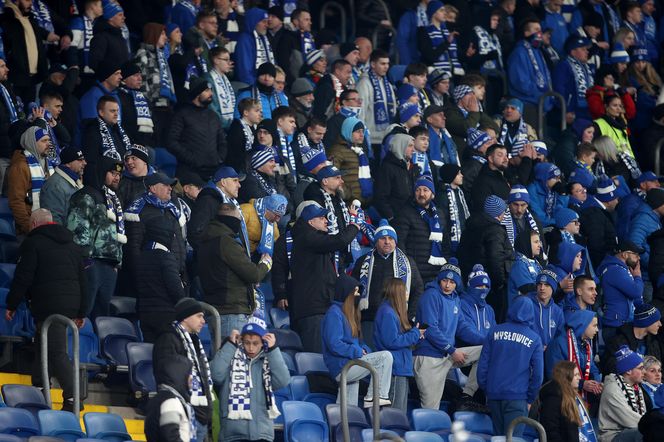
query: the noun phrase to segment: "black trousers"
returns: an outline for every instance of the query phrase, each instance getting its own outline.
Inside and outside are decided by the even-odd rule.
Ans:
[[[175,319],[174,313],[162,312],[139,312],[140,326],[144,342],[154,343],[160,334],[170,327],[170,325]]]
[[[66,326],[58,323],[54,323],[49,327],[48,336],[48,362],[49,376],[55,377],[63,390],[63,400],[73,399],[74,375],[74,367],[73,362],[69,357],[66,350],[67,344]],[[41,336],[42,322],[36,323],[36,334],[35,338],[36,350],[36,358],[33,364],[32,382],[34,387],[44,387],[44,382],[42,378],[41,349]]]

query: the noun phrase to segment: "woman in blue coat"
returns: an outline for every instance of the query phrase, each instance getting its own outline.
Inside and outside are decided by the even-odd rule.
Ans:
[[[408,309],[406,284],[399,278],[391,278],[386,282],[384,290],[384,299],[377,311],[374,322],[374,342],[377,349],[389,351],[393,356],[392,375],[392,382],[389,397],[393,407],[406,411],[408,395],[408,377],[413,377],[413,360],[411,347],[424,337],[426,330],[411,326],[407,314]]]
[[[361,320],[359,303],[363,295],[362,286],[359,281],[343,273],[336,280],[334,301],[324,316],[322,323],[322,344],[324,361],[332,377],[339,383],[341,376],[341,372],[346,363],[353,359],[361,359],[372,365],[377,370],[380,395],[379,402],[381,406],[391,404],[389,398],[393,360],[392,354],[388,351],[372,352],[370,348],[361,342]],[[349,405],[357,405],[359,389],[359,381],[369,374],[368,370],[359,366],[354,366],[347,372],[347,396]],[[373,386],[374,378],[370,382],[368,392],[364,399],[364,408],[370,408],[373,404]]]

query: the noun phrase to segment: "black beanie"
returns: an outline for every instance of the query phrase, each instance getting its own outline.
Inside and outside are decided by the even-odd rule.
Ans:
[[[461,170],[459,166],[455,164],[444,164],[439,171],[439,175],[442,182],[448,184],[452,183],[459,172]]]
[[[182,298],[175,306],[175,315],[177,321],[182,321],[187,318],[198,313],[204,312],[199,302],[192,298]]]
[[[283,22],[284,20],[284,11],[282,7],[277,5],[270,7],[268,10],[268,14],[276,17]]]
[[[275,65],[269,62],[267,62],[260,65],[257,70],[256,77],[260,77],[262,75],[267,74],[273,77],[276,77],[276,73],[277,73]]]
[[[121,72],[122,78],[123,80],[133,75],[141,72],[139,66],[132,60],[125,62],[121,67]]]
[[[208,88],[211,88],[207,80],[203,78],[199,77],[192,77],[190,80],[189,97],[192,101]]]
[[[651,188],[646,194],[646,202],[652,209],[656,209],[664,205],[664,189],[658,188]]]
[[[117,62],[110,60],[103,60],[97,67],[95,71],[95,76],[98,81],[103,82],[117,71],[121,69]]]

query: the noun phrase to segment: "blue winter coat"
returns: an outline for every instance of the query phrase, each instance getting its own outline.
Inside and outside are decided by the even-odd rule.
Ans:
[[[541,95],[549,90],[551,84],[551,80],[549,71],[543,56],[541,50],[535,48],[533,51],[536,63],[545,80],[543,89],[538,87],[536,81],[536,73],[525,46],[523,40],[517,42],[507,61],[509,94],[525,102],[537,106]],[[550,111],[553,105],[551,100],[547,100],[544,107],[545,112]]]
[[[579,310],[570,315],[566,322],[566,327],[550,342],[545,353],[545,372],[547,380],[551,378],[553,368],[560,360],[569,360],[568,343],[567,329],[572,329],[577,341],[580,357],[581,367],[584,371],[587,358],[586,350],[586,346],[582,343],[581,338],[586,329],[596,315],[593,311],[587,310]],[[601,381],[601,374],[594,361],[594,355],[591,354],[590,361],[590,379],[598,381]],[[579,387],[582,388],[583,379],[582,379]],[[592,353],[592,344],[589,349]]]
[[[271,119],[271,115],[272,111],[281,105],[284,106],[289,106],[288,99],[283,92],[275,93],[268,95],[259,91],[258,93],[262,111],[263,119]],[[236,101],[239,105],[240,101],[245,98],[254,98],[252,91],[253,86],[239,90]],[[241,119],[237,105],[234,111],[234,118]],[[277,143],[276,139],[273,143]]]
[[[535,260],[528,258],[521,253],[517,253],[516,259],[515,259],[509,274],[507,294],[508,298],[508,306],[511,305],[514,300],[520,293],[519,288],[525,285],[535,284],[536,278],[541,270],[540,264]]]
[[[455,352],[455,338],[460,322],[464,321],[460,312],[460,300],[456,291],[449,295],[444,294],[435,280],[428,283],[418,302],[416,318],[420,325],[427,324],[428,328],[424,339],[418,342],[414,351],[414,355],[428,356],[442,358]]]
[[[650,247],[647,240],[648,236],[654,232],[662,228],[662,226],[659,215],[650,208],[646,203],[638,207],[637,212],[633,215],[630,223],[628,239],[645,250],[641,257],[641,266],[645,275],[649,263]]]
[[[649,207],[646,203],[643,197],[639,195],[635,190],[620,200],[620,201],[616,208],[616,218],[620,221],[616,223],[616,233],[619,240],[623,240],[627,239],[630,232],[630,228],[632,219],[641,208],[649,209]]]
[[[562,95],[565,100],[567,106],[566,108],[567,112],[574,112],[577,118],[581,118],[590,120],[592,119],[588,108],[588,104],[584,93],[583,98],[579,97],[576,79],[575,79],[573,67],[566,58],[557,64],[552,75],[553,86],[554,90]],[[593,78],[589,75],[587,79],[587,86],[589,89],[592,85]]]
[[[255,27],[263,18],[265,11],[258,8],[251,8],[245,13],[244,31],[239,35],[235,50],[233,54],[235,61],[235,71],[236,79],[250,85],[255,84],[256,80],[256,64],[257,51],[255,39],[253,34]],[[263,118],[266,118],[264,113]]]
[[[630,272],[626,264],[614,256],[607,255],[600,265],[597,272],[600,279],[600,283],[603,291],[604,307],[604,315],[602,318],[602,324],[606,326],[617,327],[632,321],[633,317],[634,307],[643,303],[643,281],[641,277],[633,277]]]
[[[489,332],[496,324],[495,313],[493,307],[487,303],[485,298],[481,294],[481,289],[470,288],[460,297],[460,305],[464,326],[457,331],[457,337],[468,345],[481,345]]]
[[[509,309],[508,314],[508,321],[493,328],[484,342],[477,370],[477,380],[479,385],[485,392],[488,400],[526,400],[529,404],[534,401],[543,380],[543,348],[539,335],[531,328],[534,317],[533,303],[527,297],[519,297]]]
[[[171,10],[170,16],[171,20],[170,21],[178,25],[182,33],[185,34],[192,27],[196,25],[196,15],[191,12],[186,7],[179,3],[177,3]]]
[[[577,276],[585,273],[585,269],[588,263],[588,259],[586,249],[581,245],[574,243],[564,241],[560,243],[558,251],[558,263],[551,263],[550,268],[557,274],[559,283],[564,278],[571,274]],[[581,268],[574,272],[572,272],[574,259],[580,251],[582,254],[582,261]]]
[[[406,11],[401,17],[398,24],[396,41],[397,49],[399,56],[399,61],[401,65],[406,65],[420,61],[420,53],[417,44],[417,16],[416,11],[411,9]]]
[[[361,358],[363,354],[363,350],[370,354],[371,349],[360,342],[358,338],[352,336],[350,325],[343,313],[342,308],[342,303],[338,301],[334,301],[324,316],[321,327],[323,353],[324,361],[330,372],[331,377],[335,378],[340,374],[343,367],[349,360],[354,359]]]
[[[392,375],[397,376],[413,376],[413,360],[411,347],[415,345],[419,340],[420,334],[419,329],[413,328],[405,332],[401,330],[401,324],[395,311],[388,301],[383,301],[377,310],[374,322],[374,343],[377,351],[387,350],[393,355]]]
[[[549,166],[542,163],[535,166],[535,181],[528,185],[527,189],[530,196],[529,210],[537,216],[543,227],[554,226],[555,222],[554,215],[558,209],[568,207],[569,198],[558,194],[547,188],[547,180],[546,173]],[[554,197],[554,203],[551,213],[546,214],[546,198],[549,193],[553,193]]]
[[[546,10],[544,19],[541,23],[543,29],[547,28],[552,30],[551,35],[551,46],[560,54],[567,53],[564,49],[564,44],[569,34],[566,21],[562,14],[557,12],[547,11]],[[554,83],[555,85],[555,78]]]
[[[551,298],[547,305],[543,305],[538,299],[536,293],[531,293],[527,296],[532,300],[535,312],[535,317],[534,326],[542,341],[542,346],[547,347],[557,334],[564,329],[564,317],[562,309]]]

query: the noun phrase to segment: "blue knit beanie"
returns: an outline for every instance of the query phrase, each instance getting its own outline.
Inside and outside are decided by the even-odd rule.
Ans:
[[[444,279],[448,279],[452,280],[456,283],[457,287],[461,287],[462,281],[460,268],[458,266],[458,262],[456,258],[452,257],[447,263],[442,266],[437,278],[438,283]]]
[[[422,186],[427,187],[434,195],[435,193],[435,188],[433,180],[431,176],[427,175],[421,175],[415,183],[413,191],[415,191],[418,187]]]
[[[615,354],[616,360],[616,373],[621,375],[633,369],[643,362],[642,357],[637,353],[631,350],[627,345],[622,345]]]
[[[468,277],[468,288],[476,288],[483,285],[489,288],[491,287],[491,281],[489,276],[486,272],[481,264],[475,264],[471,272]]]
[[[175,29],[179,29],[179,25],[178,25],[174,23],[167,23],[165,29],[167,37],[171,38],[170,37],[170,36]]]
[[[491,195],[486,198],[483,208],[485,213],[493,218],[496,218],[505,213],[507,207],[505,201],[501,198],[495,195]]]
[[[478,150],[487,142],[491,140],[490,136],[486,132],[479,130],[475,128],[469,128],[467,131],[467,139],[466,137],[468,147],[474,150]]]
[[[276,153],[272,147],[263,147],[254,151],[251,157],[251,165],[254,170],[256,170],[271,160],[276,160]]]
[[[428,19],[430,20],[437,11],[444,6],[443,2],[439,0],[432,0],[427,6],[426,11]]]
[[[554,292],[558,289],[558,278],[555,272],[551,270],[547,269],[542,269],[536,278],[536,283],[545,283],[551,286]]]
[[[530,203],[530,199],[528,191],[525,186],[519,185],[515,185],[511,188],[507,203],[511,203],[519,201],[525,202],[529,204]]]
[[[284,216],[287,208],[288,202],[285,196],[278,194],[274,194],[264,198],[265,209],[270,211],[280,216]]]
[[[406,102],[399,107],[399,113],[400,123],[404,123],[414,116],[420,113],[419,106],[414,103]]]
[[[555,226],[560,229],[564,228],[571,222],[575,220],[579,219],[579,215],[574,210],[567,208],[558,208],[554,214]]]
[[[383,237],[389,237],[393,238],[396,243],[398,240],[397,233],[393,227],[389,225],[389,222],[385,219],[381,219],[379,225],[374,234],[375,241]]]
[[[503,108],[504,110],[504,107],[509,106],[513,107],[518,110],[520,114],[523,114],[523,111],[524,105],[522,101],[516,98],[511,98],[504,103]]]
[[[122,7],[120,5],[107,0],[107,1],[104,2],[103,7],[103,18],[107,20],[111,19],[112,18],[123,11]]]
[[[636,307],[634,313],[634,318],[633,323],[634,327],[645,328],[653,324],[661,319],[661,314],[659,310],[655,307],[649,304],[644,303]]]
[[[404,82],[397,90],[397,97],[399,105],[405,104],[412,96],[417,94],[416,88],[410,84]]]
[[[573,183],[577,183],[587,189],[591,189],[593,186],[595,178],[587,169],[579,167],[572,171],[567,182],[571,184]]]
[[[598,179],[597,188],[595,197],[602,202],[609,202],[617,198],[616,190],[617,190],[613,179],[605,175],[601,175]]]

